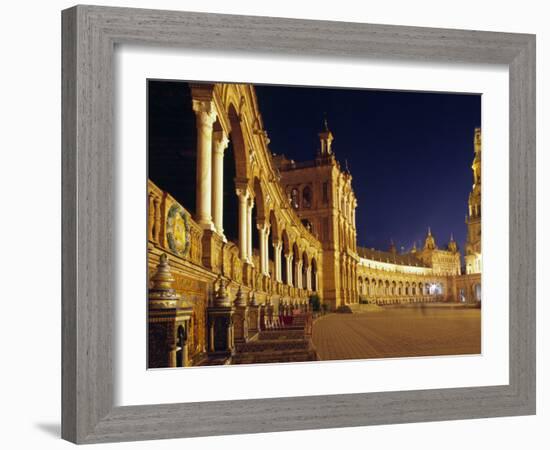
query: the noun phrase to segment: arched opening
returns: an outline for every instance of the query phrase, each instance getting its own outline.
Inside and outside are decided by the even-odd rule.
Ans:
[[[238,243],[239,234],[239,212],[238,197],[236,193],[236,188],[235,183],[236,173],[235,150],[231,133],[228,146],[225,152],[224,157],[223,195],[223,222],[224,234],[228,240],[236,244]]]
[[[251,232],[251,236],[253,260],[255,265],[259,270],[259,257],[260,259],[259,250],[259,231],[257,227],[258,221],[258,215],[257,198],[255,198],[253,203],[251,215],[252,219],[251,220],[251,225],[252,227]]]
[[[441,283],[431,283],[429,287],[429,294],[432,295],[442,295],[443,293],[443,289]]]
[[[300,255],[297,244],[295,243],[294,242],[292,249],[293,259],[292,263],[293,267],[292,273],[293,281],[293,285],[298,288],[298,277],[299,275],[298,266],[300,259]]]
[[[477,302],[481,302],[481,284],[478,283],[474,285],[474,295],[475,299]]]
[[[303,208],[311,208],[312,206],[313,197],[312,190],[310,186],[306,186],[303,190],[302,195],[302,204]]]
[[[277,242],[279,242],[280,237],[278,228],[278,224],[273,210],[271,210],[269,216],[270,230],[268,246],[268,255],[269,273],[272,279],[275,279],[276,270],[275,267],[275,246]],[[281,262],[284,266],[284,259],[281,255]]]
[[[258,227],[262,227],[266,225],[265,197],[259,179],[255,177],[254,182],[254,203],[252,211],[252,243],[253,253],[258,259],[260,262],[261,256],[260,244],[261,240],[260,236],[263,231]]]
[[[290,255],[290,244],[288,235],[285,229],[282,233],[283,248],[282,253],[283,257],[282,264],[282,282],[287,285],[289,284],[289,274],[286,255]]]

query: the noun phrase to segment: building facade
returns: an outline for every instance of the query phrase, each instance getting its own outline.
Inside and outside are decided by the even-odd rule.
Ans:
[[[334,137],[326,121],[319,135],[319,149],[310,161],[299,162],[271,153],[253,85],[214,83],[179,83],[176,90],[165,95],[156,83],[149,84],[150,102],[174,106],[168,116],[149,116],[148,183],[149,367],[183,366],[223,361],[240,346],[252,340],[266,319],[281,311],[308,311],[310,298],[314,296],[331,311],[365,302],[383,304],[406,301],[458,301],[455,278],[460,277],[460,254],[452,237],[446,249],[439,249],[429,229],[423,248],[399,255],[394,248],[387,252],[357,248],[356,210],[357,202],[352,185],[352,174],[340,166],[332,147]],[[480,216],[480,191],[475,186],[481,182],[480,137],[476,134],[479,145],[474,163],[474,190],[470,198],[468,254],[481,254],[480,245],[476,245],[476,221]],[[164,127],[169,119],[176,124],[168,131]]]
[[[472,190],[469,195],[468,202],[468,214],[466,219],[467,231],[467,238],[465,252],[465,273],[461,277],[457,277],[455,281],[457,296],[458,300],[462,302],[481,302],[481,283],[482,261],[481,236],[482,231],[481,222],[481,189],[482,171],[481,154],[482,150],[481,141],[481,128],[476,128],[474,134],[474,159],[472,165],[473,181]]]

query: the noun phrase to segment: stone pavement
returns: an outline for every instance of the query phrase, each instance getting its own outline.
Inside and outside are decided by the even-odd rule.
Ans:
[[[427,306],[407,308],[381,308],[381,311],[352,314],[331,314],[318,319],[313,325],[313,341],[320,360],[332,360],[441,355],[479,354],[481,350],[481,310],[470,308],[434,308]]]

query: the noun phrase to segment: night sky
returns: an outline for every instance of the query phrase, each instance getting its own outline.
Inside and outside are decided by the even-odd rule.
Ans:
[[[481,97],[477,95],[445,94],[339,89],[300,88],[273,86],[255,86],[259,104],[265,127],[271,140],[269,146],[272,152],[300,161],[313,159],[319,146],[318,136],[325,114],[334,137],[333,150],[343,168],[346,161],[353,177],[352,184],[358,200],[357,217],[358,246],[387,250],[391,238],[399,250],[403,247],[408,252],[415,240],[422,245],[429,225],[439,247],[446,246],[452,231],[463,255],[466,233],[465,216],[467,212],[467,200],[472,184],[473,136],[474,128],[481,125]]]

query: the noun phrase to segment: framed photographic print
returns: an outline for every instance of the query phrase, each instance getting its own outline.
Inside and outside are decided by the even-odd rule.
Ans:
[[[530,414],[535,413],[535,37],[529,35],[86,6],[63,10],[63,438],[79,443],[184,437]]]

